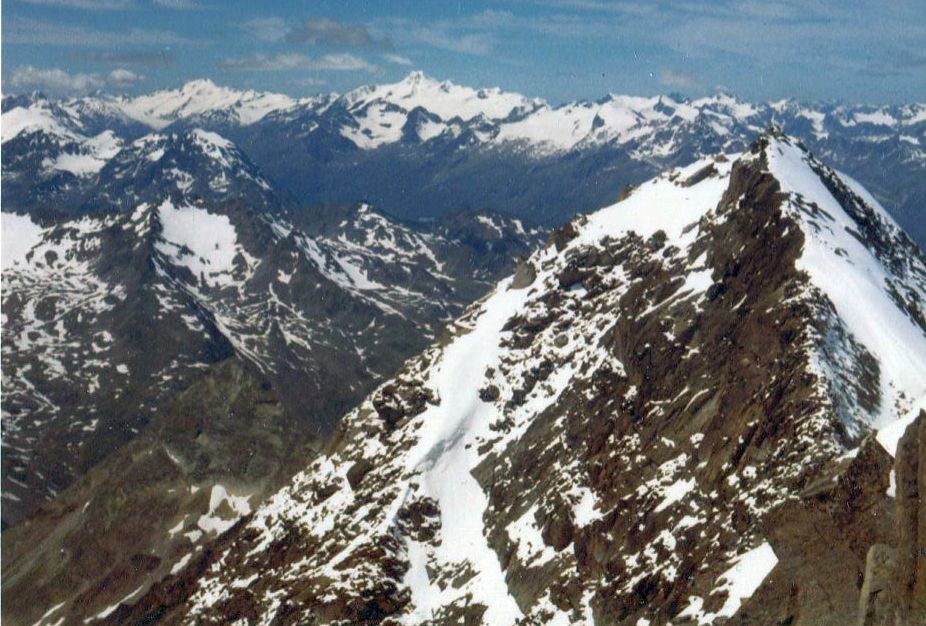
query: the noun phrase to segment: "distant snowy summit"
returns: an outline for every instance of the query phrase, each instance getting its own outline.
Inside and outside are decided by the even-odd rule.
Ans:
[[[344,133],[360,147],[369,148],[401,139],[399,131],[418,108],[427,114],[424,119],[438,126],[423,124],[417,137],[426,142],[445,132],[459,133],[463,126],[489,121],[494,129],[481,135],[482,140],[500,143],[519,140],[549,150],[569,150],[586,142],[628,139],[669,122],[690,123],[700,119],[723,135],[739,123],[759,132],[773,118],[801,118],[817,136],[825,136],[830,128],[883,128],[904,132],[905,142],[921,146],[922,124],[926,122],[926,104],[874,106],[831,103],[806,104],[791,100],[752,104],[725,93],[695,99],[667,96],[644,97],[610,94],[595,102],[581,101],[554,106],[544,100],[494,88],[477,89],[431,78],[415,70],[396,83],[364,86],[341,95],[331,94],[296,99],[286,95],[218,86],[209,79],[196,79],[176,88],[135,97],[92,96],[73,98],[56,103],[55,108],[73,123],[88,115],[123,117],[157,130],[179,121],[206,118],[243,125],[255,124],[272,115],[299,115],[309,111],[320,113],[335,107],[351,113],[359,124],[354,134]],[[15,107],[5,101],[4,130],[4,142],[25,130],[59,131],[62,126],[50,117],[46,99],[39,97]]]

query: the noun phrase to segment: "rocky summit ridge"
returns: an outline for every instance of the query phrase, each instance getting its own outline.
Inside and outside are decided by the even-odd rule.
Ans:
[[[862,186],[820,163],[796,141],[774,131],[762,135],[742,153],[705,158],[634,188],[616,205],[570,222],[436,341],[345,416],[321,453],[284,488],[158,583],[149,582],[99,615],[98,623],[143,624],[672,624],[917,624],[924,616],[923,505],[926,409],[926,258]],[[48,608],[42,624],[79,614],[79,606]]]

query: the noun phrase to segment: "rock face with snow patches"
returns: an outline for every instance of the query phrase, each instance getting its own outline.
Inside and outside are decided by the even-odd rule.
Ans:
[[[100,170],[95,185],[79,209],[84,213],[98,212],[110,207],[123,209],[133,207],[142,202],[152,203],[168,195],[190,202],[195,199],[210,204],[231,197],[255,210],[266,211],[279,211],[285,209],[291,201],[275,190],[260,171],[232,142],[213,132],[194,128],[186,131],[165,134],[155,133],[145,135],[127,145]]]
[[[139,202],[132,210],[58,221],[45,228],[26,216],[3,213],[4,522],[12,522],[57,492],[135,434],[204,366],[232,357],[245,361],[271,383],[289,415],[300,416],[292,437],[310,440],[331,430],[337,418],[410,355],[425,347],[445,320],[453,318],[513,266],[513,260],[495,261],[496,253],[449,239],[436,224],[430,230],[399,224],[365,206],[349,210],[360,224],[345,219],[307,235],[282,218],[236,200],[207,204],[173,192],[157,203]],[[501,217],[477,216],[497,223],[498,232],[484,234],[511,247],[498,246],[499,254],[526,253],[541,235]]]
[[[435,342],[345,416],[319,456],[253,513],[161,582],[138,590],[103,617],[106,623],[417,624],[916,624],[923,581],[921,504],[924,417],[914,420],[926,401],[926,265],[923,254],[860,184],[827,168],[786,135],[769,132],[740,154],[706,158],[642,184],[620,203],[570,222]],[[878,592],[897,579],[896,595]]]

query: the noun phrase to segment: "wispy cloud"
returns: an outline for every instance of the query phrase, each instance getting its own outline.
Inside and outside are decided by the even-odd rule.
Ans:
[[[658,79],[661,85],[674,89],[692,89],[700,87],[700,83],[692,74],[668,68],[664,68],[660,71]]]
[[[485,56],[493,53],[499,43],[515,34],[535,33],[547,37],[588,39],[593,38],[615,38],[615,29],[613,24],[599,18],[582,15],[559,13],[548,15],[521,15],[508,10],[487,9],[478,13],[465,16],[453,20],[441,19],[427,21],[393,18],[381,20],[378,27],[391,34],[393,39],[404,44],[424,46],[468,55]]]
[[[26,4],[71,8],[97,11],[116,10],[124,10],[133,7],[133,0],[23,0]]]
[[[332,48],[361,49],[367,48],[389,50],[393,47],[391,40],[387,37],[376,35],[363,24],[348,24],[324,16],[310,18],[294,23],[288,22],[280,17],[270,16],[251,19],[244,22],[241,27],[260,41],[273,43],[283,41],[293,44],[319,46]]]
[[[469,23],[462,21],[458,23],[442,20],[424,24],[417,24],[410,21],[402,20],[392,23],[392,27],[403,34],[411,44],[421,44],[435,48],[463,54],[482,56],[491,53],[495,44],[495,39],[493,35],[487,32],[473,31]]]
[[[130,70],[123,68],[118,68],[111,71],[107,77],[110,84],[123,88],[131,86],[143,80],[144,76]]]
[[[383,55],[383,57],[387,62],[392,64],[405,66],[409,66],[413,65],[412,60],[406,57],[396,54],[388,53]]]
[[[248,57],[228,58],[220,62],[220,66],[226,69],[249,71],[281,71],[298,69],[332,71],[356,71],[360,70],[373,71],[379,68],[360,57],[349,53],[333,53],[315,57],[299,53],[281,53],[273,55],[257,54]]]
[[[327,81],[314,77],[303,77],[290,81],[291,84],[301,87],[315,87],[320,86],[326,84]]]
[[[395,49],[394,41],[400,41],[404,44],[425,46],[470,55],[488,55],[492,50],[495,42],[493,37],[482,24],[476,23],[470,18],[458,20],[436,20],[426,21],[403,18],[383,18],[374,24],[346,23],[324,16],[310,18],[294,24],[279,17],[271,16],[248,20],[242,23],[242,28],[258,40],[269,43],[286,42],[295,45],[307,45],[338,49],[376,49],[387,52]],[[395,54],[391,56],[383,55],[389,63],[405,65],[396,59],[409,60],[404,56]]]
[[[95,11],[125,10],[139,7],[137,0],[21,0],[27,4],[68,8]],[[183,10],[199,9],[203,7],[195,0],[151,0],[153,5],[168,9]]]
[[[392,43],[389,38],[374,36],[364,25],[352,24],[346,24],[327,17],[316,17],[308,19],[288,30],[285,37],[288,42],[295,43],[350,48],[371,48],[392,49]]]
[[[44,91],[54,95],[67,95],[91,91],[102,88],[107,82],[97,74],[70,73],[60,69],[44,69],[31,66],[15,68],[7,79],[8,85],[15,90],[35,90]]]
[[[113,65],[158,66],[170,66],[174,61],[173,53],[163,50],[137,50],[115,51],[87,51],[79,57],[94,63]]]
[[[201,4],[194,0],[153,0],[154,5],[164,8],[176,10],[199,10],[203,8]]]
[[[37,90],[53,95],[72,95],[83,94],[101,89],[108,85],[122,89],[132,86],[144,80],[144,76],[133,71],[123,68],[114,69],[105,76],[95,73],[68,72],[59,68],[39,68],[29,65],[16,68],[4,78],[8,88],[19,91],[26,91]]]
[[[169,31],[143,28],[134,28],[124,31],[110,31],[94,29],[76,25],[61,24],[28,18],[10,17],[3,22],[3,34],[4,44],[35,44],[51,46],[109,48],[124,46],[202,46],[208,43],[205,39],[194,40]]]
[[[289,26],[286,21],[279,17],[275,17],[271,16],[251,19],[246,21],[242,24],[242,28],[251,34],[260,41],[269,42],[277,42],[283,40],[289,31]]]

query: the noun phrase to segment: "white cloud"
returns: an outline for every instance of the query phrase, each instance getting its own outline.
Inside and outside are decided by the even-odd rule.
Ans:
[[[105,81],[97,74],[69,73],[60,69],[43,69],[30,66],[23,66],[13,70],[12,74],[8,80],[11,87],[18,90],[38,90],[45,91],[51,94],[66,94],[83,93],[104,87]]]
[[[281,53],[273,55],[256,54],[249,57],[229,58],[222,61],[220,65],[225,68],[230,69],[253,71],[280,71],[298,69],[333,71],[353,71],[364,70],[371,71],[379,69],[361,57],[348,53],[336,53],[326,54],[319,57],[312,57],[299,53]]]
[[[494,38],[486,33],[477,32],[466,34],[453,33],[441,26],[422,26],[412,30],[410,34],[415,41],[432,47],[465,54],[476,55],[486,55],[490,53],[494,44]]]
[[[387,62],[398,65],[409,66],[413,65],[413,62],[408,58],[397,54],[393,54],[384,54],[383,57]]]
[[[363,24],[348,24],[323,16],[307,19],[288,30],[286,34],[286,40],[291,43],[299,43],[324,46],[333,46],[345,48],[371,48],[392,49],[392,41],[386,37],[377,37]]]
[[[313,77],[305,77],[289,81],[293,84],[302,87],[314,87],[326,84],[325,80]]]
[[[68,95],[83,94],[100,89],[108,84],[121,88],[129,87],[144,79],[144,76],[130,70],[122,68],[113,69],[106,77],[96,73],[71,73],[58,68],[39,68],[32,66],[23,66],[15,69],[6,78],[6,82],[9,88],[19,91],[37,90],[53,95]]]
[[[153,3],[158,6],[165,8],[177,10],[197,10],[203,8],[200,4],[194,0],[153,0]]]
[[[352,54],[346,53],[338,53],[336,54],[326,54],[315,61],[315,69],[344,71],[345,70],[367,70],[375,68],[365,60]]]
[[[108,76],[108,81],[112,84],[121,87],[125,87],[130,86],[143,79],[143,76],[130,70],[122,68],[118,68],[111,71]]]

